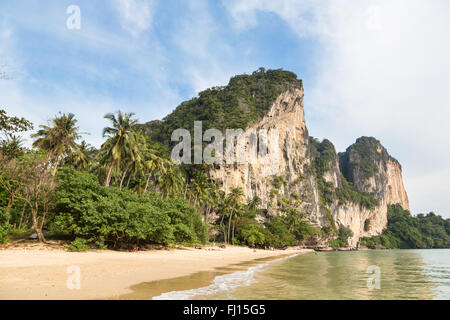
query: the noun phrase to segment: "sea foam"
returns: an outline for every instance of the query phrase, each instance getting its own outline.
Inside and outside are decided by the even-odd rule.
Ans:
[[[269,261],[250,268],[244,271],[238,271],[228,274],[217,276],[214,279],[211,285],[195,289],[168,292],[152,298],[154,300],[189,300],[196,296],[206,296],[225,291],[231,291],[238,287],[248,286],[255,282],[254,276],[256,272],[259,272],[265,268],[269,264],[297,256],[298,254]]]

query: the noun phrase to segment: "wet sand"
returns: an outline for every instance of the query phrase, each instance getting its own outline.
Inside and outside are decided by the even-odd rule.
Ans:
[[[196,289],[209,286],[213,282],[216,277],[240,271],[245,271],[252,267],[284,257],[292,256],[293,252],[287,254],[256,259],[224,267],[219,267],[209,271],[201,271],[185,276],[161,280],[150,282],[146,282],[135,285],[130,288],[133,292],[115,298],[125,300],[148,300],[161,295],[161,294],[176,291],[182,291]],[[293,254],[297,254],[300,252],[296,252]]]

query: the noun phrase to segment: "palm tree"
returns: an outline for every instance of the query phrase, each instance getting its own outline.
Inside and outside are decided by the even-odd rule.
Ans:
[[[170,195],[180,195],[182,190],[183,190],[183,186],[185,182],[184,177],[180,169],[176,166],[174,164],[170,163],[168,167],[164,171],[159,178],[158,183],[159,188],[162,193],[166,199]]]
[[[201,205],[199,206],[204,205],[207,201],[208,194],[210,186],[208,185],[210,184],[208,178],[204,172],[203,171],[199,171],[196,175],[191,181],[190,185],[189,192],[191,199],[191,201],[193,196],[193,204],[194,206]]]
[[[215,182],[211,182],[210,185],[208,192],[207,203],[207,209],[205,213],[205,222],[209,221],[208,220],[208,217],[211,212],[214,212],[219,213],[220,209],[221,202],[222,202],[224,197],[220,188],[219,184]]]
[[[146,172],[146,177],[147,175],[144,191],[145,193],[148,189],[149,183],[151,179],[157,180],[165,171],[169,164],[170,163],[166,160],[156,155],[150,151],[150,155],[149,153],[148,158],[149,159],[144,162],[144,169]]]
[[[142,171],[144,166],[140,150],[146,150],[146,144],[145,139],[141,131],[134,132],[134,136],[136,147],[130,150],[126,150],[123,160],[123,168],[122,177],[120,181],[120,188],[122,188],[123,183],[127,174],[128,174],[127,188],[129,184],[132,177],[134,177]]]
[[[6,139],[2,141],[0,141],[0,152],[1,152],[3,156],[7,157],[9,159],[17,158],[19,155],[23,154],[24,149],[23,144],[24,140],[20,136],[10,134],[12,135],[7,135]]]
[[[230,192],[227,196],[225,200],[226,204],[230,210],[230,214],[228,224],[228,234],[227,238],[229,243],[230,240],[231,222],[233,218],[233,214],[238,212],[242,204],[241,200],[242,200],[243,195],[244,195],[242,190],[239,186],[238,188],[232,188]]]
[[[33,143],[33,147],[39,148],[47,152],[50,158],[54,163],[52,175],[53,177],[56,173],[58,165],[61,159],[71,154],[77,147],[76,140],[80,139],[80,134],[78,132],[79,127],[76,125],[77,121],[72,113],[67,114],[63,113],[51,120],[49,125],[41,125],[37,133],[30,136],[36,139]]]
[[[69,161],[69,163],[75,167],[77,169],[86,170],[88,166],[90,154],[92,153],[92,148],[87,142],[83,140],[80,144],[77,145],[77,147],[71,155]]]
[[[258,196],[254,196],[252,200],[247,204],[248,208],[253,211],[257,210],[261,203],[261,199]]]
[[[112,122],[112,127],[105,127],[103,130],[103,136],[108,138],[106,142],[101,147],[105,153],[102,162],[105,164],[109,163],[109,166],[104,186],[109,187],[114,167],[115,168],[119,169],[123,159],[129,157],[132,159],[136,160],[139,154],[137,146],[135,131],[138,120],[131,118],[136,114],[132,113],[127,113],[123,114],[121,111],[117,111],[117,116],[111,113],[108,114],[104,117]]]

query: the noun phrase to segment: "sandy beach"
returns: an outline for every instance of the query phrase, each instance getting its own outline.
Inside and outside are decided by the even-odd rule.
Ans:
[[[229,246],[225,249],[209,247],[198,249],[190,248],[136,252],[120,252],[107,250],[83,252],[68,252],[61,248],[50,248],[37,246],[30,248],[11,248],[0,250],[0,299],[116,299],[133,292],[130,287],[143,283],[188,276],[199,272],[210,271],[258,259],[303,253],[309,251],[291,248],[285,250],[254,250],[249,248]],[[75,274],[76,270],[80,270],[80,289],[68,289],[67,282]]]

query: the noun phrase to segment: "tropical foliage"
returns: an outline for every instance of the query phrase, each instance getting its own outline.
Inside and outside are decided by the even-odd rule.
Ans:
[[[337,187],[324,179],[328,171],[338,170],[339,158],[332,143],[326,139],[320,142],[312,137],[309,142],[313,163],[310,174],[315,174],[322,209],[329,224],[321,228],[307,221],[307,212],[300,210],[304,195],[290,194],[285,198],[277,196],[286,184],[286,176],[272,177],[270,214],[260,208],[261,200],[256,197],[248,202],[241,188],[225,188],[211,178],[205,165],[176,165],[170,159],[170,133],[177,128],[193,129],[194,120],[203,120],[203,130],[210,128],[244,128],[264,116],[277,97],[284,91],[302,88],[302,82],[291,72],[280,70],[266,70],[262,68],[251,74],[233,77],[226,87],[216,87],[201,92],[198,97],[183,103],[165,119],[141,125],[133,113],[116,112],[105,115],[110,124],[103,129],[104,143],[97,149],[80,140],[82,136],[75,115],[60,113],[32,134],[33,148],[26,148],[19,134],[34,128],[26,119],[8,116],[4,110],[0,111],[0,244],[18,235],[36,233],[38,240],[44,242],[46,235],[70,241],[69,250],[80,251],[96,248],[133,249],[151,244],[170,245],[179,243],[189,245],[214,241],[258,247],[283,247],[289,245],[315,245],[320,242],[331,241],[330,245],[337,247],[347,246],[348,238],[353,236],[349,229],[337,226],[329,207],[336,202],[358,204],[368,209],[374,208],[378,203],[371,195],[357,191],[353,185],[352,174],[354,169],[366,176],[377,174],[375,169],[365,164],[378,154],[374,147],[378,141],[364,138],[340,157],[352,157],[351,167],[344,168]],[[389,227],[383,235],[362,240],[368,246],[383,245],[387,247],[449,247],[449,221],[433,214],[414,216],[398,207],[390,207],[389,212]],[[363,225],[366,231],[370,230],[370,220]]]
[[[362,205],[362,206],[372,210],[379,202],[372,196],[370,194],[358,191],[347,179],[344,175],[340,175],[340,179],[341,185],[335,188],[332,183],[325,180],[324,176],[327,171],[331,170],[333,164],[336,172],[338,171],[338,158],[333,144],[329,140],[325,139],[320,143],[317,139],[310,137],[310,149],[314,159],[313,166],[322,205],[325,208],[329,206],[337,199],[340,204],[344,204],[349,202]]]
[[[381,246],[388,248],[450,248],[450,219],[443,219],[442,217],[431,212],[427,214],[420,214],[416,216],[412,216],[409,211],[405,210],[399,205],[388,206],[388,226],[382,235],[362,239],[360,244],[373,248]]]

